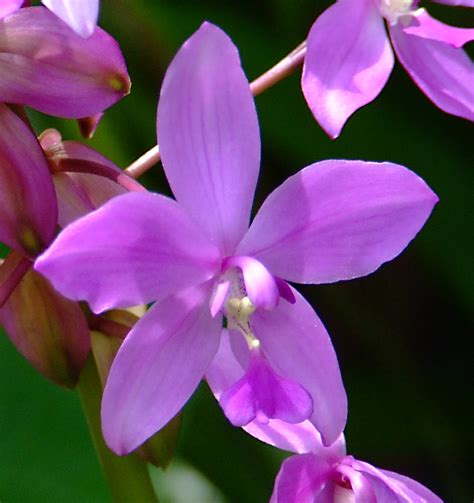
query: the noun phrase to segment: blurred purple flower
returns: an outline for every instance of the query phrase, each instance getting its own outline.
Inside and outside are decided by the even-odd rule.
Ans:
[[[0,20],[0,102],[13,103],[29,106],[48,114],[69,118],[81,118],[94,115],[104,110],[129,93],[130,81],[122,54],[116,41],[109,35],[98,27],[88,39],[80,37],[44,7],[30,7],[21,9],[16,13]]]
[[[132,450],[165,424],[181,409],[208,369],[212,374],[225,316],[232,346],[242,369],[221,393],[220,400],[227,416],[235,425],[267,424],[273,420],[298,423],[308,418],[322,433],[325,443],[332,443],[345,427],[347,404],[336,356],[325,328],[309,304],[283,280],[304,283],[325,283],[366,275],[400,253],[422,227],[438,199],[420,178],[402,166],[354,161],[329,161],[313,164],[287,180],[267,198],[249,229],[250,212],[259,170],[260,140],[255,105],[234,44],[220,29],[206,22],[182,47],[166,72],[158,108],[158,137],[164,169],[176,201],[157,194],[137,193],[117,197],[99,210],[68,226],[36,263],[36,269],[48,277],[64,296],[88,301],[94,311],[158,301],[128,334],[111,368],[102,403],[103,433],[110,447],[121,455]]]
[[[347,119],[358,109],[375,99],[386,84],[394,64],[394,57],[384,25],[385,18],[394,50],[400,62],[417,85],[435,105],[445,112],[471,120],[474,120],[474,67],[468,55],[463,51],[462,46],[474,38],[474,29],[457,28],[442,23],[433,18],[413,0],[338,0],[317,19],[309,33],[302,80],[302,89],[309,106],[322,128],[334,139],[339,135]],[[473,7],[473,0],[445,0],[440,3]]]
[[[421,484],[403,475],[380,469],[346,454],[346,449],[343,434],[331,447],[324,447],[317,431],[308,426],[305,436],[306,453],[291,456],[284,461],[277,477],[270,503],[409,503],[442,503],[441,499]],[[285,437],[285,431],[280,432]]]

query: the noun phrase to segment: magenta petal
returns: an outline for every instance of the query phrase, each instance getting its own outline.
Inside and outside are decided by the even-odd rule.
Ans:
[[[272,369],[257,349],[250,352],[249,367],[245,375],[224,392],[219,401],[226,415],[233,425],[238,426],[246,425],[255,418],[260,422],[267,423],[269,419],[278,419],[290,423],[299,423],[311,416],[313,409],[312,400],[307,391],[302,388],[299,384],[289,379],[280,376]]]
[[[48,165],[36,138],[26,124],[4,104],[0,104],[0,241],[17,250],[31,256],[41,252],[49,243],[52,238],[57,222],[57,203],[51,176]]]
[[[278,285],[270,272],[257,260],[252,257],[246,256],[234,256],[224,260],[222,266],[224,271],[232,267],[237,267],[241,269],[244,280],[246,290],[249,298],[255,307],[261,307],[265,309],[273,309],[278,303],[280,296]]]
[[[304,454],[289,457],[283,463],[275,481],[275,485],[271,499],[271,503],[314,503],[317,499],[318,495],[331,480],[332,467],[327,461],[312,454]]]
[[[21,8],[17,13],[0,21],[0,96],[2,101],[30,106],[48,114],[71,118],[81,118],[101,112],[129,93],[130,83],[124,60],[117,42],[99,27],[90,38],[85,39],[78,35],[53,14],[44,7]]]
[[[24,0],[2,0],[0,4],[0,19],[14,12],[20,8],[23,3]]]
[[[80,3],[76,0],[42,0],[42,3],[63,21],[73,29],[76,33],[85,38],[90,37],[96,28],[99,10],[99,0],[80,0]]]
[[[421,178],[404,167],[390,163],[372,163],[360,161],[329,160],[311,165],[288,179],[267,198],[237,250],[239,254],[251,255],[262,262],[272,273],[290,281],[305,283],[327,283],[367,275],[399,254],[422,228],[438,198]]]
[[[271,419],[265,424],[257,421],[253,421],[245,426],[244,431],[264,442],[282,449],[297,453],[316,452],[327,449],[322,444],[319,433],[309,421],[296,424],[287,423],[278,419]],[[244,375],[244,370],[234,354],[231,347],[229,337],[234,335],[223,329],[219,349],[206,374],[206,379],[215,397],[218,401],[223,393]],[[337,445],[331,446],[339,456],[343,456],[345,452],[344,440],[342,436]]]
[[[392,52],[385,30],[383,20],[374,2],[363,0],[340,0],[325,11],[316,21],[310,31],[302,78],[302,87],[304,95],[313,114],[325,131],[333,138],[339,135],[347,119],[358,109],[375,99],[383,88],[392,70],[394,61]]]
[[[339,437],[345,426],[347,415],[347,400],[335,352],[325,328],[312,308],[297,291],[293,290],[296,300],[295,305],[282,301],[274,311],[257,310],[253,316],[252,323],[256,336],[261,342],[261,348],[275,371],[284,376],[295,381],[310,393],[313,401],[314,411],[310,419],[322,436],[325,445],[330,445]]]
[[[168,423],[180,410],[198,385],[218,348],[221,317],[211,318],[208,308],[210,285],[206,284],[185,290],[158,303],[136,324],[123,343],[112,365],[104,392],[102,404],[102,425],[104,437],[112,450],[119,454],[127,454]]]
[[[415,83],[436,106],[445,112],[474,121],[474,66],[469,57],[462,48],[456,48],[449,44],[435,40],[428,39],[405,33],[402,27],[395,25],[390,28],[392,41],[399,60]]]
[[[474,29],[454,27],[441,22],[429,15],[425,9],[419,9],[412,15],[402,17],[399,27],[406,35],[413,35],[422,38],[443,42],[457,48],[461,47],[468,42],[474,40]]]
[[[140,193],[130,193],[114,198],[99,209],[66,227],[45,253],[36,261],[35,268],[47,277],[62,294],[75,300],[86,300],[94,311],[98,312],[115,307],[124,307],[153,301],[192,285],[202,282],[212,277],[218,268],[218,257],[216,249],[205,239],[176,202],[161,195],[144,192]]]
[[[247,80],[241,67],[237,49],[225,33],[212,24],[206,23],[182,46],[169,67],[164,80],[158,107],[157,128],[161,155],[166,175],[176,198],[188,211],[191,216],[225,255],[230,255],[247,228],[259,168],[260,152],[260,140],[256,111]]]

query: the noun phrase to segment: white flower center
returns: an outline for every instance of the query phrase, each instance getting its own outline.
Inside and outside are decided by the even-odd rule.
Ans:
[[[385,17],[390,24],[396,24],[399,17],[410,13],[414,11],[414,0],[379,0],[379,9],[383,17]]]
[[[260,345],[260,341],[255,337],[250,324],[250,319],[256,309],[247,294],[241,274],[233,269],[225,274],[230,280],[230,286],[228,296],[224,305],[224,312],[227,319],[228,328],[238,330],[244,337],[250,349],[257,349]]]

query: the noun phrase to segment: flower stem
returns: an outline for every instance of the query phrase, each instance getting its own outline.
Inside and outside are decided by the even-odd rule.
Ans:
[[[156,145],[140,157],[124,170],[127,175],[135,179],[139,177],[156,164],[160,161],[160,156],[159,149],[158,145]]]
[[[290,75],[302,64],[306,53],[306,41],[304,41],[274,66],[258,77],[250,83],[251,92],[255,97]]]
[[[250,83],[250,88],[253,96],[257,96],[293,73],[303,62],[306,52],[307,44],[305,40],[275,65],[260,76]],[[159,145],[154,146],[130,165],[123,171],[129,176],[133,178],[138,178],[160,161]]]
[[[142,461],[134,454],[122,457],[115,455],[106,445],[102,436],[100,422],[100,405],[102,389],[96,365],[91,354],[82,372],[78,387],[79,394],[96,452],[112,495],[113,503],[128,503],[132,502],[149,503],[158,503],[149,475],[146,463]]]

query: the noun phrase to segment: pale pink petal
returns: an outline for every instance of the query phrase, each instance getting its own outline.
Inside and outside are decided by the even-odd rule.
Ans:
[[[225,301],[231,285],[229,281],[218,280],[214,286],[213,292],[209,304],[211,316],[215,317],[222,308]]]
[[[441,497],[440,498],[427,488],[418,482],[408,477],[390,471],[384,470],[380,470],[383,474],[392,479],[396,480],[401,487],[405,486],[407,491],[408,490],[422,498],[423,503],[442,503]]]
[[[387,503],[442,503],[442,500],[422,485],[415,481],[406,477],[387,471],[381,470],[363,461],[353,460],[352,467],[362,473],[371,481],[371,485],[376,495],[377,501],[387,501]]]
[[[99,0],[42,0],[42,3],[67,24],[78,34],[85,38],[90,37],[96,28],[99,10]]]
[[[327,332],[313,309],[297,291],[293,290],[296,300],[295,304],[280,302],[279,306],[272,311],[257,310],[252,317],[252,325],[255,335],[261,342],[261,349],[276,372],[296,382],[309,392],[312,398],[314,411],[310,419],[322,436],[325,445],[329,445],[338,439],[344,428],[347,416],[347,400],[335,352]]]
[[[24,0],[2,0],[0,4],[0,19],[14,12],[20,8],[23,3]]]
[[[102,425],[104,436],[110,448],[120,455],[126,454],[133,450],[166,424],[178,413],[198,385],[218,347],[222,317],[211,318],[208,308],[211,285],[206,284],[191,288],[169,297],[157,304],[134,326],[121,347],[112,365],[104,392],[102,404]]]
[[[347,119],[358,109],[375,99],[384,87],[393,67],[394,60],[382,18],[374,2],[367,0],[339,0],[325,11],[315,22],[309,33],[307,51],[304,63],[302,82],[303,93],[314,116],[326,132],[333,138],[339,135]]]
[[[412,14],[402,17],[399,23],[399,27],[405,34],[446,43],[458,48],[470,41],[474,40],[474,29],[468,28],[462,28],[451,26],[441,22],[430,16],[425,9],[419,9]]]
[[[176,198],[214,243],[220,247],[223,254],[230,255],[247,228],[259,168],[260,152],[260,140],[256,111],[247,80],[241,67],[237,49],[227,35],[214,25],[205,22],[201,27],[182,47],[169,67],[162,86],[157,119],[158,141],[166,175]]]
[[[0,103],[0,241],[17,250],[29,256],[34,256],[42,251],[49,243],[53,236],[57,222],[57,203],[52,180],[48,165],[36,138],[29,127],[6,105]]]
[[[206,240],[175,201],[157,194],[143,193],[130,193],[114,198],[98,210],[74,222],[63,230],[46,252],[36,261],[35,268],[47,277],[62,294],[75,300],[86,300],[94,311],[98,312],[115,307],[124,307],[153,301],[192,285],[208,280],[217,272],[219,267],[217,250]]]
[[[402,27],[395,25],[390,28],[393,45],[399,59],[405,69],[416,84],[437,107],[446,112],[470,120],[474,120],[474,66],[469,57],[462,48],[456,48],[446,43],[405,33]]]
[[[264,264],[272,273],[290,281],[305,283],[326,283],[367,275],[399,254],[417,234],[425,223],[437,201],[437,197],[420,177],[402,166],[390,163],[372,163],[360,161],[329,160],[311,165],[288,179],[267,198],[237,250],[239,254],[253,256]]]
[[[237,267],[241,269],[245,285],[245,288],[249,298],[254,306],[266,309],[273,309],[279,303],[280,294],[278,286],[275,280],[269,271],[257,260],[252,257],[246,256],[235,256],[224,259],[222,265],[223,271],[233,267]]]
[[[327,461],[312,454],[305,454],[288,457],[283,463],[275,481],[274,490],[271,499],[271,503],[314,503],[318,495],[331,480],[332,468]]]

